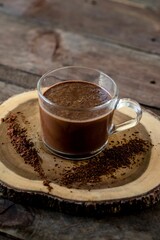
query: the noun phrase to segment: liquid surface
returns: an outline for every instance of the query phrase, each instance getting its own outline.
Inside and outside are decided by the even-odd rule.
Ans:
[[[110,100],[112,98],[111,97],[107,91],[100,87],[95,84],[82,81],[67,81],[65,82],[56,84],[49,88],[44,94],[44,96],[52,102],[60,106],[79,109],[80,108],[90,108],[101,105]]]

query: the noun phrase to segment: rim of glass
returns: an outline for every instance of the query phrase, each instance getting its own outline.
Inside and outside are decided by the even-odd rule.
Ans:
[[[50,105],[57,107],[61,109],[76,111],[97,110],[103,109],[105,107],[112,101],[117,98],[118,98],[118,89],[116,84],[112,78],[103,72],[97,69],[92,68],[88,67],[78,66],[65,66],[67,67],[62,67],[52,70],[47,71],[46,73],[41,76],[37,83],[37,85],[38,95],[46,102]],[[44,79],[46,77],[55,72],[57,72],[61,70],[68,69],[70,68],[71,70],[72,68],[83,69],[93,71],[103,75],[111,81],[115,88],[115,90],[114,94],[110,100],[104,103],[93,107],[87,108],[79,108],[65,107],[55,103],[46,98],[41,91],[41,83]]]

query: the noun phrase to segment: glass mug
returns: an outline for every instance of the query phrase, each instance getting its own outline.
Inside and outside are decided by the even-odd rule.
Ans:
[[[89,158],[99,153],[107,144],[109,135],[128,129],[137,125],[141,118],[142,112],[140,105],[136,101],[126,98],[118,99],[118,91],[116,83],[106,74],[98,70],[84,67],[71,66],[57,69],[46,73],[40,78],[37,85],[39,102],[40,116],[42,135],[42,140],[46,147],[53,153],[64,158],[76,160]],[[135,118],[115,126],[112,121],[113,115],[115,110],[122,107],[127,107],[132,109],[136,114]]]

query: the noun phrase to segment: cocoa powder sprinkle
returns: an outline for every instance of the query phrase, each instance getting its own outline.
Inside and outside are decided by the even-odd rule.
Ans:
[[[136,155],[140,153],[144,153],[148,150],[149,146],[148,142],[141,139],[135,138],[137,139],[131,139],[127,142],[124,141],[123,145],[114,146],[111,148],[103,151],[103,155],[97,156],[90,160],[88,160],[86,164],[78,166],[73,169],[69,170],[66,170],[61,181],[62,184],[68,187],[72,187],[74,183],[79,183],[79,187],[86,184],[91,183],[95,183],[100,181],[101,176],[105,175],[109,176],[110,174],[111,178],[116,179],[114,175],[115,171],[120,168],[125,168],[129,167],[132,168],[132,163],[134,163],[134,159]]]
[[[16,151],[24,160],[25,164],[28,164],[33,167],[34,171],[38,173],[39,177],[43,180],[43,185],[47,187],[50,192],[52,188],[50,185],[50,182],[47,177],[41,165],[42,160],[38,154],[37,150],[35,149],[34,144],[27,136],[27,129],[21,127],[18,121],[17,116],[16,114],[11,114],[3,121],[6,122],[8,124],[7,133],[8,136],[10,137],[11,143]]]

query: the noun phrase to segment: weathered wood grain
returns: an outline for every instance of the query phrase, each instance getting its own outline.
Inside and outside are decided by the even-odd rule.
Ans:
[[[81,65],[100,69],[112,77],[117,83],[120,89],[121,96],[134,98],[141,103],[149,106],[160,107],[160,101],[159,97],[160,87],[160,82],[159,78],[160,74],[160,57],[155,55],[151,55],[122,47],[102,41],[97,40],[57,29],[44,27],[46,26],[21,20],[16,17],[0,14],[0,34],[1,38],[0,51],[0,64],[8,66],[14,69],[17,69],[35,74],[41,75],[47,70],[67,65]],[[7,67],[3,68],[1,78],[5,80],[7,73]],[[24,86],[30,87],[31,80],[25,79]],[[18,76],[18,80],[8,77],[12,83],[19,81],[20,82],[20,76]],[[11,76],[11,71],[9,71],[9,75]]]
[[[122,3],[128,5],[137,7],[142,8],[150,8],[155,10],[156,12],[160,7],[160,1],[158,0],[153,0],[155,1],[151,0],[110,0],[113,2]]]
[[[109,216],[102,218],[97,219],[95,218],[90,218],[76,217],[63,214],[50,210],[52,209],[38,208],[33,208],[26,206],[22,206],[17,204],[13,204],[9,209],[4,208],[4,212],[0,214],[0,231],[7,232],[13,236],[25,240],[32,239],[36,240],[40,239],[55,240],[75,240],[75,239],[79,240],[83,239],[92,240],[100,240],[104,239],[121,240],[134,240],[132,239],[141,240],[143,239],[148,240],[159,240],[160,205],[159,204],[152,209],[149,209],[142,212],[136,212],[131,215]],[[18,221],[16,227],[12,227],[13,220]],[[0,201],[0,207],[3,207],[4,203],[3,201]],[[5,221],[5,227],[2,226]],[[9,217],[11,214],[12,218]],[[20,220],[22,217],[22,221]]]
[[[13,2],[12,0],[2,0],[3,6],[1,9],[2,11],[26,17],[32,18],[38,21],[47,23],[48,25],[68,30],[73,32],[90,35],[105,39],[111,42],[153,53],[160,54],[160,36],[159,32],[160,28],[160,19],[159,15],[160,11],[160,5],[158,1],[151,3],[151,1],[136,1],[132,2],[123,0],[124,1],[86,0],[81,1],[77,0],[69,0],[65,1],[61,0],[32,0],[28,1],[22,0],[21,1],[17,0]]]
[[[29,226],[33,223],[34,219],[34,215],[30,212],[30,208],[28,207],[24,207],[20,205],[17,205],[17,206],[12,202],[8,200],[2,199],[0,199],[0,226],[1,228],[10,227],[14,227],[18,226],[18,227],[22,226],[23,227],[24,225]],[[18,212],[17,210],[18,207]]]
[[[14,237],[9,234],[4,232],[0,232],[0,239],[3,240],[23,240],[21,239],[20,239],[16,237]]]
[[[22,0],[15,0],[14,3],[16,3],[16,7],[12,0],[1,0],[1,4],[0,5],[2,8],[2,9],[7,10],[14,13],[21,14],[32,4],[37,5],[37,7],[40,6],[46,2],[43,0],[30,0],[26,1]],[[140,8],[149,8],[157,10],[160,8],[160,4],[159,0],[122,0],[108,0],[111,2],[120,3],[125,5],[134,6]],[[91,4],[92,5],[97,5],[99,1],[94,0],[85,0],[81,2],[87,2]],[[59,0],[60,3],[61,0]],[[12,6],[12,10],[11,8]],[[69,3],[70,5],[70,2]]]
[[[0,80],[0,102],[1,102],[14,95],[22,92],[26,91],[26,88],[20,87],[13,84],[8,84],[4,82],[1,82]]]
[[[31,73],[21,70],[16,69],[8,66],[2,65],[0,65],[0,80],[1,82],[5,82],[6,84],[10,84],[18,86],[23,88],[32,89],[36,88],[37,82],[41,75],[36,75],[38,74]],[[4,93],[5,95],[5,92]]]

